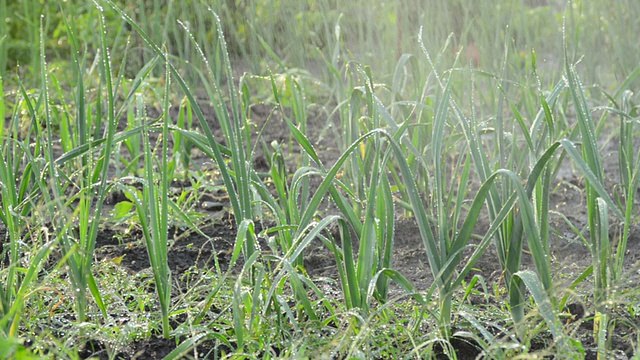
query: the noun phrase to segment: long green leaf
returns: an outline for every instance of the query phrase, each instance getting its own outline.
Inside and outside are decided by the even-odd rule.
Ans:
[[[574,359],[579,359],[584,357],[584,350],[578,348],[580,353],[576,354],[575,351],[576,348],[571,340],[563,334],[562,325],[549,297],[536,273],[529,270],[517,272],[512,279],[513,282],[523,284],[528,288],[534,299],[537,305],[538,312],[546,322],[547,326],[558,346],[558,352],[562,352],[567,358]],[[515,285],[511,285],[512,291],[518,291],[522,287]],[[524,304],[519,305],[523,306]]]
[[[567,139],[560,140],[560,142],[566,152],[578,167],[581,172],[589,182],[589,184],[595,191],[607,204],[614,215],[620,219],[624,219],[624,216],[620,209],[610,197],[605,189],[602,181],[598,179],[598,176],[594,173],[586,162],[585,162],[573,143]]]

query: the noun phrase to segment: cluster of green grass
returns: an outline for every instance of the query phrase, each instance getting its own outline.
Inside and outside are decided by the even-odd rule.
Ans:
[[[472,341],[490,358],[530,357],[554,353],[580,360],[587,351],[575,331],[589,320],[599,359],[610,356],[620,308],[635,314],[638,286],[623,294],[627,243],[639,222],[635,198],[639,184],[638,117],[632,90],[639,83],[634,29],[640,28],[639,5],[623,0],[612,6],[578,1],[540,6],[482,1],[389,2],[365,6],[362,2],[294,1],[219,2],[214,9],[195,2],[140,1],[137,7],[107,0],[75,6],[25,1],[21,3],[0,0],[0,13],[13,15],[0,24],[0,134],[2,143],[0,163],[1,219],[5,229],[0,277],[0,354],[4,357],[75,357],[88,340],[103,342],[111,359],[135,340],[156,335],[175,340],[176,348],[168,357],[199,356],[198,345],[214,344],[210,357],[251,358],[289,357],[390,358],[431,358],[437,351],[455,359],[455,341]],[[172,274],[168,265],[170,224],[179,224],[204,236],[185,193],[175,198],[168,189],[175,178],[185,179],[197,190],[209,176],[189,160],[195,148],[216,164],[216,175],[227,193],[237,235],[227,269],[191,269],[195,273]],[[588,223],[583,229],[561,214],[592,254],[592,262],[564,288],[558,287],[552,272],[550,200],[559,170],[569,161],[583,180]],[[141,230],[152,271],[130,278],[113,261],[94,263],[99,227],[118,221]],[[428,289],[418,289],[392,264],[396,217],[413,216],[419,229],[433,283]],[[250,111],[258,102],[268,104],[283,121],[289,142],[300,149],[293,174],[288,163],[290,145],[256,141]],[[323,160],[307,133],[309,108],[322,108],[338,134],[339,158]],[[338,279],[312,279],[305,271],[303,257],[312,242],[323,243],[335,259]],[[600,138],[607,136],[618,143],[619,179],[615,192],[606,186]],[[496,249],[503,276],[492,290],[480,274],[468,279],[477,262],[491,245]],[[573,324],[565,320],[567,303],[582,301],[576,289],[586,293],[589,317]],[[111,191],[126,193],[111,219],[103,208]],[[251,159],[260,145],[266,154],[269,173],[258,173]],[[205,101],[213,110],[220,132],[217,136],[202,109]],[[524,248],[529,249],[535,267],[522,268]],[[261,233],[255,231],[257,220],[270,220],[274,225]],[[581,75],[591,84],[608,80],[614,87],[583,86]],[[478,234],[477,224],[483,215],[490,222],[486,231]],[[476,47],[481,50],[475,60],[459,46]],[[327,216],[319,210],[328,200],[336,211]],[[631,323],[631,343],[636,345],[640,331]],[[482,297],[489,305],[472,305],[470,297]],[[251,69],[256,75],[236,76],[238,68]],[[541,338],[549,340],[544,350],[532,345]],[[328,293],[324,281],[340,290],[337,295]],[[184,292],[174,288],[185,280],[190,284]],[[160,111],[156,118],[146,114],[150,106]],[[391,283],[404,290],[392,297]],[[119,316],[129,319],[127,326],[118,323]]]

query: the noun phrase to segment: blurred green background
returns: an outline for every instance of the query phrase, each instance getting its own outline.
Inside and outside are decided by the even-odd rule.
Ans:
[[[501,68],[506,46],[510,54],[525,62],[534,48],[538,56],[538,65],[541,69],[558,67],[562,58],[562,28],[565,23],[570,58],[573,62],[580,59],[585,81],[612,84],[626,77],[638,64],[640,53],[637,37],[640,32],[640,2],[633,0],[606,1],[512,0],[497,1],[485,0],[374,1],[298,0],[223,0],[210,2],[193,0],[177,1],[119,1],[114,1],[178,59],[191,62],[196,68],[201,65],[183,27],[188,28],[207,55],[213,55],[217,46],[214,22],[208,8],[220,15],[235,69],[260,73],[280,67],[305,69],[319,76],[328,71],[325,62],[337,64],[353,60],[369,65],[379,77],[390,77],[400,55],[406,53],[417,55],[421,53],[417,39],[421,28],[424,44],[433,56],[444,49],[446,67],[450,67],[456,49],[463,48],[460,65],[470,60],[484,70],[494,72]],[[7,74],[38,74],[39,28],[42,14],[47,60],[63,67],[70,58],[70,47],[65,38],[64,15],[74,19],[78,37],[90,53],[96,49],[98,12],[92,1],[0,0],[0,14],[6,14],[0,25],[0,69],[5,78]],[[122,57],[126,52],[128,72],[133,75],[152,55],[143,45],[140,39],[108,6],[104,6],[114,55]]]

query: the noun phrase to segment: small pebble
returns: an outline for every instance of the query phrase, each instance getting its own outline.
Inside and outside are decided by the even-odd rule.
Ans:
[[[209,201],[203,201],[200,206],[203,210],[210,211],[221,211],[223,208],[223,204],[219,202]]]

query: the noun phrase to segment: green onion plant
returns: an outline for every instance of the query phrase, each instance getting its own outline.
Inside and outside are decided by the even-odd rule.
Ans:
[[[0,192],[2,200],[2,206],[0,210],[0,218],[6,229],[6,235],[3,240],[2,253],[3,259],[7,259],[7,265],[0,273],[3,279],[0,288],[0,329],[3,339],[16,339],[19,335],[21,320],[22,310],[28,297],[37,292],[33,290],[35,285],[38,281],[38,275],[55,245],[55,241],[46,239],[46,243],[42,244],[38,239],[38,231],[29,229],[29,218],[36,210],[37,196],[32,196],[32,192],[37,194],[37,186],[34,176],[32,162],[35,156],[20,138],[19,131],[20,117],[17,111],[21,106],[16,106],[12,114],[8,133],[3,133],[2,140],[2,159],[0,159]],[[32,242],[35,248],[27,263],[25,263],[26,251],[23,245],[26,242]],[[33,151],[38,152],[40,147],[35,146]]]
[[[168,263],[168,228],[169,198],[168,187],[170,181],[168,171],[168,128],[170,119],[164,118],[162,122],[162,127],[159,163],[155,165],[153,160],[158,157],[151,149],[148,124],[144,118],[144,106],[137,110],[142,113],[137,116],[143,123],[142,139],[144,151],[144,174],[142,196],[134,198],[139,221],[143,232],[147,250],[155,281],[155,286],[159,301],[162,319],[162,333],[165,338],[169,338],[171,330],[169,323],[169,312],[172,286],[171,273]],[[169,117],[170,73],[167,66],[164,107],[164,116]],[[145,103],[141,99],[137,104],[142,105]],[[156,175],[156,167],[160,173]]]
[[[624,90],[620,96],[621,98],[619,138],[618,154],[620,177],[623,188],[623,205],[619,206],[624,210],[624,219],[623,228],[615,252],[616,256],[615,263],[612,274],[613,281],[617,282],[622,279],[624,259],[630,234],[630,228],[636,218],[636,204],[634,200],[635,193],[640,185],[640,156],[634,152],[634,146],[633,142],[634,136],[637,132],[638,114],[638,108],[634,103],[632,97],[632,93]],[[640,73],[637,69],[629,79],[637,77]]]
[[[594,337],[598,345],[598,358],[605,358],[609,357],[607,341],[608,335],[613,329],[607,308],[613,292],[619,280],[621,265],[624,260],[627,238],[621,237],[617,249],[612,246],[609,230],[609,210],[621,221],[628,221],[632,207],[628,204],[622,209],[612,200],[604,189],[604,171],[602,160],[598,148],[594,121],[587,104],[580,80],[575,69],[569,62],[565,51],[565,64],[568,86],[576,111],[577,123],[582,139],[581,149],[583,161],[580,167],[586,178],[586,198],[589,234],[589,245],[593,262],[592,269],[594,277],[594,298],[595,312],[593,325]],[[629,153],[629,138],[633,132],[633,127],[629,128],[623,119],[621,123],[619,164],[621,179],[627,195],[629,190],[628,185],[637,185],[635,165],[633,152]],[[631,134],[624,132],[629,130]],[[629,233],[623,233],[624,237]]]
[[[51,113],[48,89],[48,69],[45,61],[43,32],[41,27],[41,68],[43,104],[46,122],[46,146],[45,157],[48,161],[47,171],[51,184],[42,190],[51,217],[69,267],[71,283],[76,295],[77,318],[83,322],[86,317],[87,298],[86,293],[88,288],[106,318],[106,308],[103,302],[97,285],[91,271],[94,251],[102,205],[106,196],[108,163],[112,152],[113,137],[116,129],[114,107],[114,98],[112,84],[112,77],[105,35],[102,31],[101,44],[102,57],[100,64],[101,74],[105,80],[107,103],[105,145],[102,149],[100,160],[93,159],[88,153],[81,157],[80,178],[77,195],[65,201],[65,192],[69,185],[68,178],[55,160],[53,127],[63,121],[57,112]],[[76,124],[78,131],[77,144],[81,146],[89,141],[86,111],[84,104],[84,81],[77,52],[78,47],[71,28],[68,24],[67,29],[75,51],[74,56],[77,73]],[[78,216],[77,238],[72,225],[74,216]],[[70,214],[68,210],[74,200],[78,200],[76,210]],[[70,133],[62,133],[61,137],[70,138]],[[92,213],[91,206],[95,199],[96,205]],[[104,22],[102,18],[101,25],[104,31]],[[60,130],[68,128],[61,125]],[[49,195],[49,187],[53,191]]]

